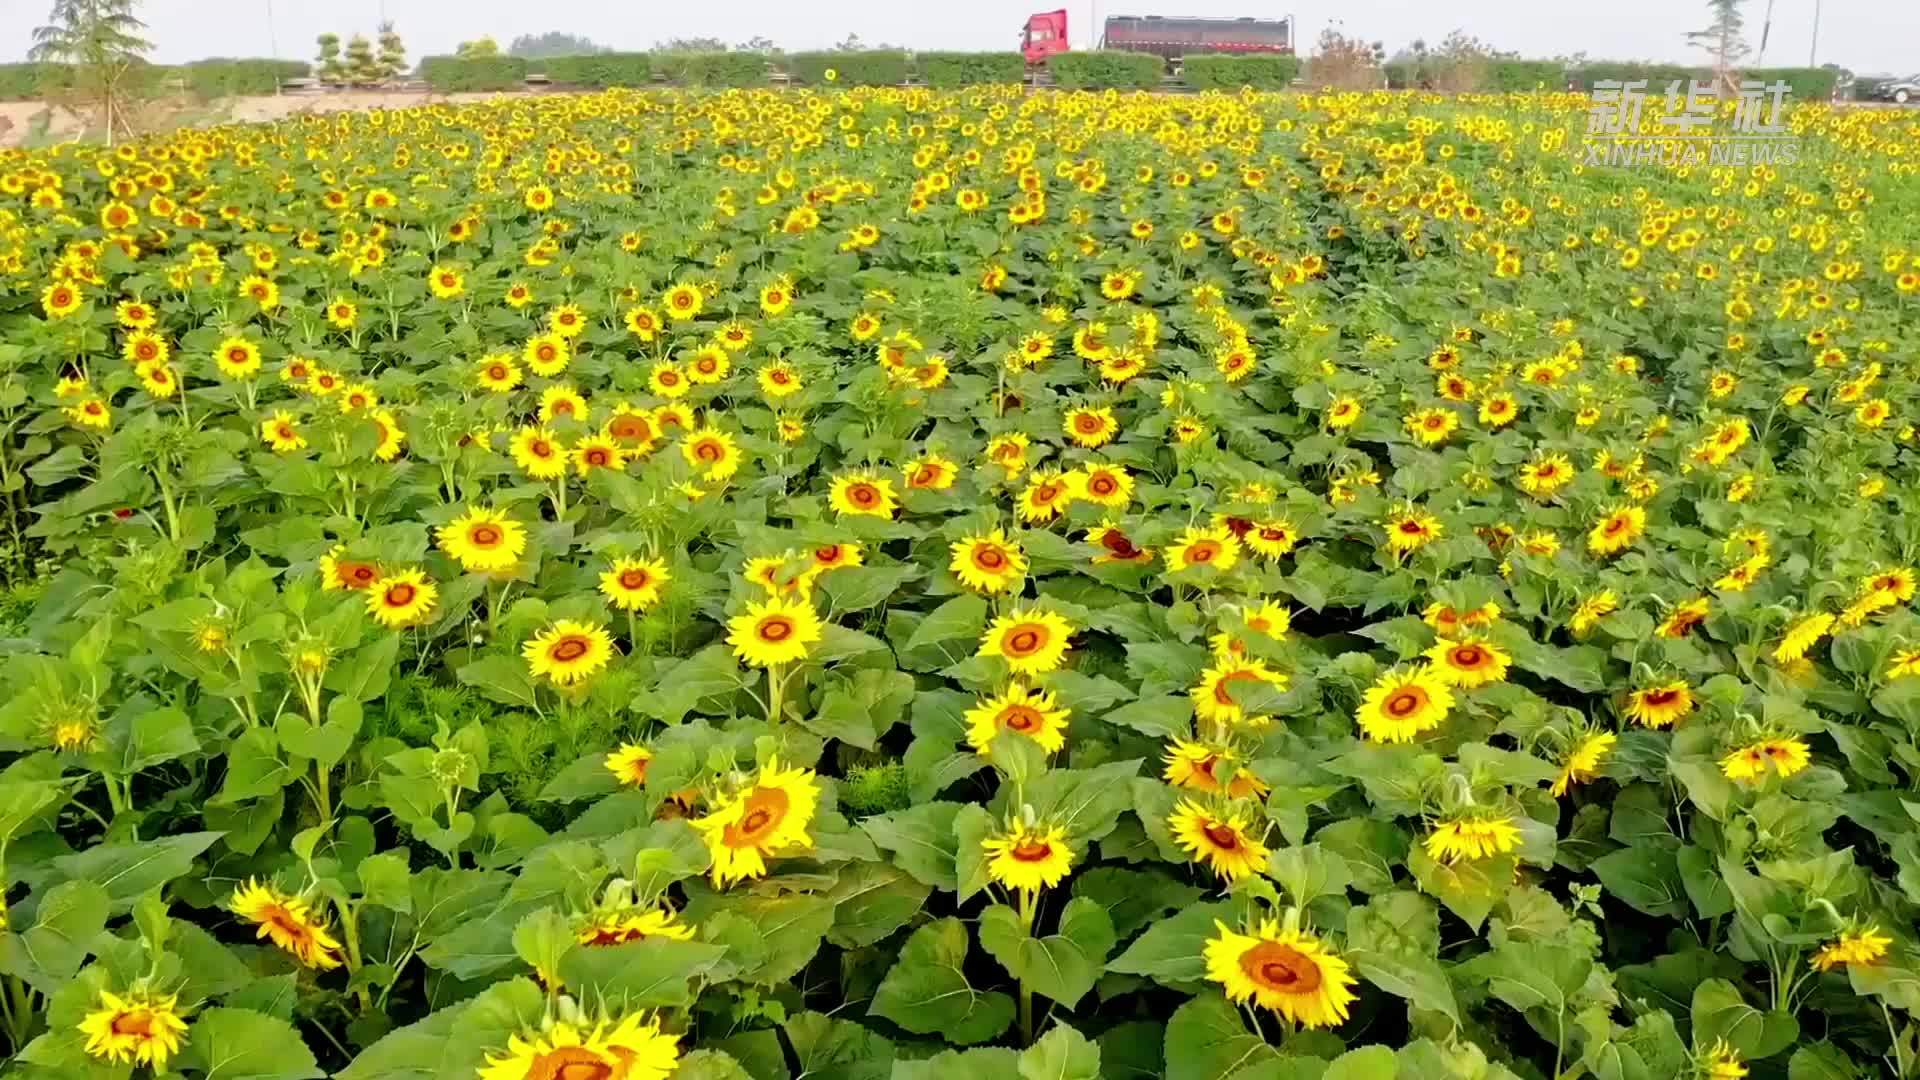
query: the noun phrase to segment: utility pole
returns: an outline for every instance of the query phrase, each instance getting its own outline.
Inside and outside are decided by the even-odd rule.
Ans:
[[[1817,67],[1816,61],[1819,32],[1822,10],[1821,0],[1815,0],[1814,20],[1809,55],[1808,67]]]

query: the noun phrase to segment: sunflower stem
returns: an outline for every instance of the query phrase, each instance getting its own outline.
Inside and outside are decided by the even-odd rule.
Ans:
[[[773,664],[768,667],[768,716],[769,722],[777,725],[781,722],[783,706],[783,698],[785,687],[785,664]]]
[[[1033,992],[1023,977],[1019,982],[1019,1022],[1024,1045],[1031,1046],[1034,1041],[1034,1023]],[[1031,938],[1037,912],[1038,890],[1023,889],[1018,892],[1019,914],[1027,936]]]

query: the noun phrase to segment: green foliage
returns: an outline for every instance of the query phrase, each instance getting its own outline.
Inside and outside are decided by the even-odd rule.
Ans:
[[[537,35],[522,35],[515,37],[506,51],[511,55],[531,60],[557,57],[583,56],[608,51],[586,37],[557,31],[551,31]]]
[[[49,89],[55,89],[71,80],[66,66],[28,62],[0,64],[0,100],[16,101],[38,99]]]
[[[504,91],[523,88],[528,70],[528,62],[518,57],[500,56],[464,59],[448,56],[425,57],[420,64],[420,75],[435,93]]]
[[[1281,55],[1246,55],[1198,54],[1185,56],[1182,61],[1183,80],[1190,86],[1199,90],[1213,89],[1231,91],[1247,86],[1262,90],[1286,89],[1301,72],[1301,62],[1298,57]]]
[[[826,73],[832,70],[836,86],[893,86],[905,83],[909,67],[907,53],[896,50],[859,50],[853,51],[803,52],[783,57],[780,65],[796,80],[807,85],[825,85],[828,81]]]
[[[1832,97],[1840,72],[1832,68],[1785,67],[1781,68],[1747,68],[1740,71],[1741,80],[1757,80],[1770,86],[1776,81],[1786,81],[1790,90],[1787,101],[1806,103],[1827,101]]]
[[[557,84],[574,87],[604,88],[617,86],[632,87],[647,85],[652,80],[653,64],[650,54],[605,52],[586,55],[556,56],[542,60],[530,66]]]
[[[841,798],[848,810],[858,814],[878,814],[906,808],[912,802],[912,786],[907,767],[898,761],[868,766],[856,766],[849,770],[846,781],[841,790]]]
[[[1567,82],[1566,66],[1559,61],[1545,60],[1526,60],[1502,57],[1490,59],[1485,66],[1485,90],[1496,92],[1529,92],[1540,88],[1550,91],[1564,88]]]
[[[1093,51],[1060,53],[1048,58],[1047,69],[1057,85],[1067,89],[1151,89],[1160,86],[1164,72],[1164,60],[1149,54],[1112,50]]]
[[[1019,83],[1025,78],[1025,57],[1019,52],[919,52],[914,55],[914,67],[921,80],[931,87],[944,88],[1002,83]]]
[[[188,90],[203,100],[208,100],[245,95],[269,95],[275,93],[283,82],[306,77],[310,72],[307,64],[296,61],[281,61],[266,59],[209,59],[186,65],[184,75]]]
[[[742,87],[765,85],[768,70],[766,58],[758,53],[732,52],[656,52],[651,56],[654,68],[666,74],[670,81],[690,86],[715,87]]]

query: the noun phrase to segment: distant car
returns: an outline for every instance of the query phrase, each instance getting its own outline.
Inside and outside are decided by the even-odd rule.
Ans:
[[[1902,77],[1888,78],[1869,87],[1865,96],[1879,100],[1886,100],[1904,104],[1911,100],[1920,99],[1920,74]]]

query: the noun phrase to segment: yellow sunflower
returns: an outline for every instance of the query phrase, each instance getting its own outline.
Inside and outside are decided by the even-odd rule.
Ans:
[[[1414,551],[1439,538],[1443,532],[1442,523],[1433,515],[1408,506],[1385,521],[1388,549],[1396,554],[1404,554]]]
[[[1135,483],[1134,478],[1124,466],[1115,464],[1093,464],[1066,474],[1070,497],[1110,508],[1123,508],[1130,502]]]
[[[1264,722],[1265,717],[1248,717],[1242,706],[1232,695],[1232,688],[1237,685],[1244,687],[1265,686],[1276,692],[1285,691],[1290,683],[1287,676],[1269,669],[1262,661],[1229,657],[1203,672],[1199,684],[1191,688],[1190,695],[1197,716],[1204,720],[1227,724]]]
[[[1646,511],[1638,506],[1628,506],[1612,511],[1593,526],[1588,535],[1588,550],[1594,554],[1603,557],[1615,554],[1631,546],[1644,533],[1646,524]]]
[[[662,558],[647,559],[631,557],[615,560],[607,571],[599,576],[599,590],[614,607],[626,611],[644,611],[658,601],[664,585],[672,578],[668,566]]]
[[[478,1080],[665,1080],[677,1070],[680,1058],[677,1038],[662,1031],[656,1018],[635,1012],[616,1022],[600,1021],[589,1027],[565,1021],[554,1021],[537,1032],[512,1036],[504,1053],[487,1055],[486,1064],[478,1070]]]
[[[1511,852],[1517,848],[1521,836],[1512,815],[1469,815],[1437,823],[1423,843],[1427,854],[1436,861],[1450,863],[1463,859],[1474,860]]]
[[[304,899],[283,894],[271,886],[249,879],[229,900],[229,909],[258,926],[257,937],[270,940],[305,966],[317,970],[330,970],[342,964],[340,943],[330,936],[324,920],[315,917]]]
[[[993,881],[1007,889],[1033,893],[1059,884],[1072,869],[1073,852],[1066,842],[1064,829],[1018,822],[1004,833],[984,839],[981,844],[983,853],[988,856],[987,871]]]
[[[1365,737],[1376,742],[1406,742],[1439,726],[1445,719],[1454,702],[1452,693],[1445,683],[1426,668],[1388,672],[1366,691],[1356,718]]]
[[[584,477],[599,469],[621,470],[627,461],[625,452],[614,439],[602,435],[590,435],[579,440],[570,452],[577,474]]]
[[[1349,965],[1317,938],[1298,929],[1294,916],[1284,921],[1267,919],[1243,935],[1216,921],[1217,937],[1209,939],[1204,950],[1208,979],[1222,985],[1228,998],[1236,1003],[1252,1002],[1306,1028],[1334,1027],[1346,1020],[1355,995]]]
[[[811,604],[803,599],[775,599],[749,605],[747,613],[730,618],[728,641],[739,659],[753,666],[763,667],[803,660],[808,654],[810,646],[823,639],[823,625]]]
[[[702,478],[709,481],[724,480],[734,475],[742,461],[742,455],[731,436],[722,431],[709,427],[704,427],[689,434],[681,448],[683,457],[689,466],[701,471]]]
[[[587,678],[606,667],[614,653],[611,638],[602,626],[560,618],[522,645],[522,653],[534,678],[546,677],[559,687],[570,686]]]
[[[437,586],[420,570],[411,570],[381,578],[368,589],[367,606],[369,613],[383,625],[391,629],[404,628],[424,621],[433,607],[437,596]]]
[[[1836,617],[1833,613],[1819,612],[1803,617],[1790,627],[1772,653],[1773,660],[1777,663],[1784,664],[1799,660],[1806,656],[1807,652],[1825,636],[1835,623]]]
[[[306,439],[300,434],[298,425],[291,413],[283,410],[278,410],[261,423],[261,434],[263,442],[276,453],[289,453],[305,448],[308,444]],[[170,396],[170,392],[166,394],[156,393],[156,396]],[[149,383],[150,391],[154,387]]]
[[[438,546],[452,557],[468,572],[495,573],[512,570],[526,550],[526,531],[518,522],[494,510],[470,507],[465,513],[439,528],[437,535]]]
[[[543,428],[523,427],[516,432],[510,443],[510,451],[516,466],[534,480],[553,480],[564,476],[569,465],[566,447],[555,435]]]
[[[1017,511],[1023,523],[1036,524],[1050,521],[1065,511],[1073,499],[1072,486],[1063,473],[1036,469],[1018,498]]]
[[[1692,712],[1694,703],[1690,688],[1683,680],[1636,690],[1629,694],[1625,712],[1628,717],[1647,727],[1657,729],[1668,727]]]
[[[1269,789],[1267,784],[1239,765],[1236,756],[1228,749],[1190,741],[1175,736],[1165,759],[1164,780],[1175,786],[1210,794],[1224,793],[1231,798],[1263,798]],[[1219,776],[1229,771],[1232,776],[1223,784]]]
[[[147,1066],[157,1072],[164,1071],[169,1060],[182,1049],[187,1030],[176,995],[161,996],[142,992],[119,995],[102,989],[94,1006],[76,1027],[86,1037],[85,1050],[89,1056],[103,1061]]]
[[[724,888],[732,882],[765,876],[767,869],[766,858],[782,850],[811,848],[814,842],[806,830],[815,813],[820,791],[815,772],[802,768],[782,769],[777,759],[771,759],[756,772],[752,782],[716,803],[711,813],[691,823],[706,844],[713,859],[711,877],[715,886]]]
[[[221,342],[214,352],[216,367],[222,375],[234,379],[249,378],[258,372],[262,364],[261,352],[258,346],[244,338],[232,337]]]
[[[1008,540],[1002,529],[995,529],[985,534],[969,536],[952,543],[949,568],[967,588],[989,594],[1007,591],[1017,586],[1024,577],[1028,564],[1024,554],[1018,545]]]
[[[872,473],[857,473],[833,478],[828,501],[832,508],[841,515],[861,515],[891,518],[898,506],[891,480]]]
[[[1204,529],[1188,527],[1166,551],[1166,559],[1169,571],[1177,572],[1195,566],[1206,566],[1221,572],[1229,570],[1238,562],[1241,544],[1230,528],[1222,527]]]
[[[1892,939],[1881,931],[1876,923],[1850,925],[1833,941],[1822,946],[1810,960],[1811,966],[1820,971],[1828,971],[1838,967],[1855,965],[1870,966],[1879,962],[1888,954]]]
[[[1504,680],[1511,660],[1505,652],[1496,646],[1481,640],[1471,639],[1457,642],[1443,638],[1423,654],[1430,663],[1430,671],[1441,681],[1456,688],[1469,689]]]
[[[1064,618],[1050,611],[1030,610],[996,617],[984,633],[978,655],[1003,658],[1013,673],[1023,675],[1045,674],[1059,668],[1065,656],[1073,628]]]
[[[653,756],[649,749],[638,744],[624,743],[605,757],[603,764],[623,786],[644,787],[648,766]]]
[[[337,546],[320,559],[318,567],[322,576],[323,591],[351,591],[372,588],[380,579],[379,567],[374,563],[364,560],[351,559],[344,556],[344,548]]]
[[[1561,765],[1561,771],[1551,787],[1550,792],[1556,798],[1565,794],[1573,784],[1588,782],[1595,778],[1601,761],[1609,754],[1617,740],[1617,736],[1610,732],[1591,732],[1574,745]]]
[[[1808,745],[1797,737],[1764,738],[1730,752],[1721,761],[1721,771],[1730,781],[1745,782],[1762,780],[1769,769],[1783,779],[1795,775],[1810,765],[1810,751]]]
[[[1014,682],[999,696],[983,700],[965,713],[968,743],[982,754],[987,754],[994,739],[1003,731],[1027,736],[1048,754],[1055,753],[1064,747],[1066,736],[1066,722],[1071,710],[1058,707],[1053,694],[1027,688]]]
[[[1118,431],[1119,426],[1110,407],[1080,407],[1068,411],[1065,420],[1065,435],[1076,445],[1089,449],[1101,446],[1110,441]]]
[[[1240,813],[1215,813],[1192,801],[1183,799],[1168,820],[1168,826],[1176,843],[1190,854],[1194,861],[1210,868],[1224,880],[1231,883],[1261,872],[1266,867],[1269,851],[1260,837],[1254,834]]]

